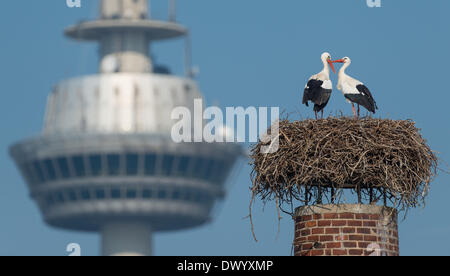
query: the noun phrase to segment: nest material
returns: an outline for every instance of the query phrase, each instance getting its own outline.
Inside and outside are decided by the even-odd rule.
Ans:
[[[366,201],[370,204],[380,201],[401,209],[424,205],[430,182],[436,174],[437,166],[437,158],[421,136],[413,121],[407,120],[393,120],[366,118],[358,120],[346,117],[332,118],[321,120],[310,120],[290,122],[285,120],[279,122],[279,149],[276,153],[266,154],[260,152],[261,146],[268,145],[261,142],[251,148],[251,163],[253,170],[251,175],[253,182],[252,190],[254,198],[259,197],[264,201],[275,199],[279,206],[285,203],[291,203],[295,200],[302,201],[304,205],[327,202],[336,204],[347,201],[344,190],[352,190],[357,196],[360,203]]]

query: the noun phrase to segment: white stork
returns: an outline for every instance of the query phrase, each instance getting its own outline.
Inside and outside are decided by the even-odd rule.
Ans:
[[[338,89],[342,91],[344,95],[348,102],[352,104],[354,117],[356,117],[354,104],[357,103],[357,117],[359,120],[360,106],[361,105],[371,112],[375,114],[375,110],[379,108],[378,107],[371,93],[367,87],[361,82],[347,75],[344,71],[351,65],[351,59],[347,57],[343,58],[332,62],[344,63],[338,74],[339,79],[338,82]]]
[[[304,90],[303,99],[302,103],[309,107],[308,102],[311,101],[314,105],[314,110],[317,121],[317,112],[321,111],[323,120],[323,110],[328,103],[332,92],[332,83],[329,76],[329,69],[328,64],[332,68],[333,72],[335,72],[330,53],[325,52],[321,55],[321,59],[323,63],[324,68],[321,72],[315,75],[311,76],[306,85]]]

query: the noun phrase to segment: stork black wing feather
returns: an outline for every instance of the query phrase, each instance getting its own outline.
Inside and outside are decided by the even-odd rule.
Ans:
[[[368,106],[365,106],[368,110],[374,113],[375,113],[375,110],[379,108],[378,107],[370,91],[365,85],[361,84],[356,86],[357,90],[365,97],[367,98]]]
[[[308,102],[309,101],[315,102],[316,101],[319,94],[318,92],[319,92],[323,83],[323,81],[314,79],[312,79],[308,81],[307,86],[304,91],[302,103],[309,107]]]

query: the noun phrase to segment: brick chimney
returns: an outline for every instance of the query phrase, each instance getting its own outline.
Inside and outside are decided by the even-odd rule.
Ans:
[[[318,205],[301,207],[296,209],[295,216],[295,228],[294,251],[295,256],[399,256],[399,250],[397,214],[396,209],[381,206],[357,204],[343,204],[339,205]]]

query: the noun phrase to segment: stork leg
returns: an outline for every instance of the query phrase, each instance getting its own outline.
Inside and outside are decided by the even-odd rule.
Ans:
[[[323,119],[323,115],[324,111],[322,109],[321,111],[321,119]]]
[[[357,108],[357,119],[359,119],[360,115],[360,106],[358,103]]]
[[[317,111],[315,111],[315,116],[316,120],[318,120]]]
[[[353,113],[355,119],[356,117],[356,115],[354,103],[352,103]]]

